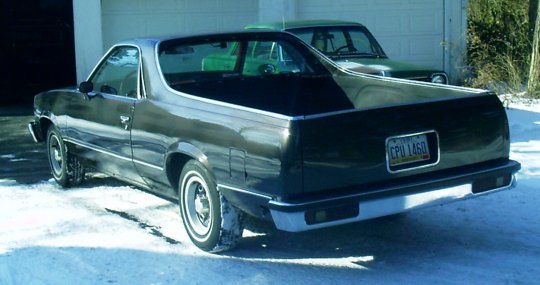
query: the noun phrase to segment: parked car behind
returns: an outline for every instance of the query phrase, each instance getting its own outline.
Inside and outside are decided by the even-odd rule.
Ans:
[[[448,84],[448,79],[445,72],[431,67],[389,59],[378,42],[368,29],[364,25],[354,22],[331,20],[298,20],[292,21],[261,23],[249,25],[245,29],[263,29],[280,30],[290,32],[301,38],[302,40],[311,45],[343,67],[357,71],[372,74],[391,77],[443,84]]]
[[[99,62],[86,81],[75,87],[55,89],[36,95],[34,103],[35,120],[27,126],[36,142],[45,142],[53,178],[63,187],[72,187],[84,181],[86,169],[97,170],[179,203],[182,220],[190,239],[201,249],[213,252],[233,248],[242,236],[244,214],[271,221],[281,230],[296,232],[353,222],[473,197],[511,188],[520,164],[509,159],[509,129],[505,111],[496,95],[487,91],[400,80],[351,72],[340,67],[292,34],[274,31],[249,31],[245,32],[129,40],[114,45]],[[272,47],[280,51],[279,57],[273,54]]]

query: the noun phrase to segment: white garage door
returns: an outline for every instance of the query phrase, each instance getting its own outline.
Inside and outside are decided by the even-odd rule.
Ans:
[[[444,52],[442,44],[444,39],[444,1],[438,0],[338,0],[331,1],[323,0],[297,0],[297,14],[299,19],[336,19],[353,21],[362,23],[372,32],[390,58],[420,64],[432,66],[440,69],[444,68]]]
[[[248,0],[237,0],[233,1],[221,0],[154,0],[150,1],[144,0],[108,0],[102,2],[102,20],[104,48],[106,50],[117,41],[124,39],[137,37],[195,33],[202,32],[216,32],[242,28],[248,24],[257,22],[258,16],[258,1]]]

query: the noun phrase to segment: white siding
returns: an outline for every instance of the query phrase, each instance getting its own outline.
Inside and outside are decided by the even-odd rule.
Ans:
[[[248,24],[258,22],[258,2],[253,0],[237,0],[233,1],[221,0],[200,0],[196,1],[188,0],[109,0],[102,1],[103,37],[104,50],[119,40],[136,37],[155,36],[174,34],[183,34],[203,32],[216,32],[239,29]]]

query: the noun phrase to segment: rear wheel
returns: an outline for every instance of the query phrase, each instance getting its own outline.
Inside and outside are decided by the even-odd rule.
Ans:
[[[70,154],[59,132],[55,126],[51,126],[48,131],[47,136],[47,152],[49,163],[53,177],[58,184],[64,187],[74,186],[81,183],[84,179],[84,168],[78,159],[78,158]]]
[[[241,237],[243,229],[242,216],[242,212],[231,204],[221,193],[217,191],[215,183],[211,178],[210,174],[202,164],[194,160],[190,160],[183,169],[180,177],[179,186],[179,192],[180,210],[184,226],[190,238],[195,245],[205,251],[216,252],[227,250],[235,246]]]

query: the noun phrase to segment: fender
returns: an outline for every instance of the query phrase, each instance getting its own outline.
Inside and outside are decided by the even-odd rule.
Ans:
[[[36,143],[42,142],[46,141],[47,132],[50,125],[58,125],[58,119],[54,115],[48,114],[35,114],[39,117],[35,117],[33,122],[29,123],[28,127],[31,134]]]
[[[184,164],[189,159],[195,159],[204,165],[208,170],[215,182],[216,178],[213,172],[213,168],[210,163],[206,155],[198,148],[190,143],[179,141],[169,146],[165,155],[165,162],[164,169],[170,179],[173,178],[169,175],[171,174],[175,177],[180,175],[181,169],[168,169],[171,165],[171,161],[175,155],[180,154],[185,158]],[[174,185],[174,181],[170,181],[172,185]]]
[[[171,154],[177,153],[181,153],[189,156],[197,160],[208,168],[209,168],[209,165],[207,156],[199,149],[193,145],[189,143],[185,142],[177,142],[169,146],[169,147],[166,153],[166,165],[169,161],[171,156]]]

